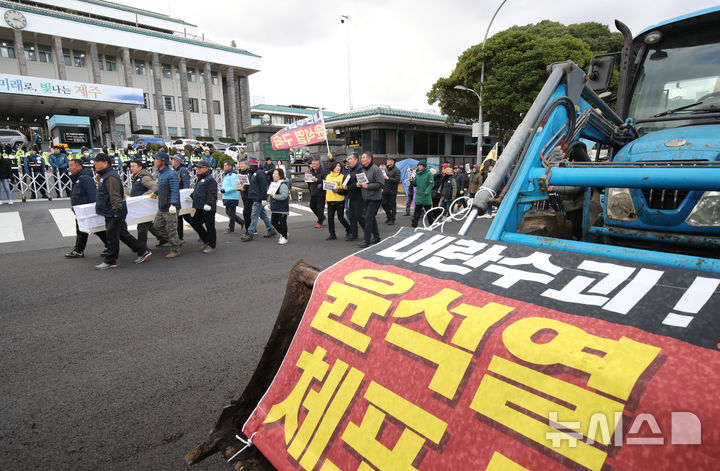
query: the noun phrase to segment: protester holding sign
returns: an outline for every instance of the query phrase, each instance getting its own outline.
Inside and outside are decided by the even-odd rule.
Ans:
[[[275,229],[266,213],[262,203],[264,202],[267,197],[268,184],[262,171],[257,170],[258,162],[252,159],[248,159],[247,163],[255,169],[249,177],[248,198],[248,202],[252,204],[251,221],[246,233],[241,240],[244,242],[251,241],[256,232],[259,219],[262,219],[267,228],[268,232],[264,237],[269,239],[278,233]]]
[[[320,228],[325,218],[324,214],[325,200],[325,191],[323,191],[322,183],[328,173],[321,167],[318,159],[313,159],[310,165],[308,187],[310,194],[310,208],[317,217],[317,222],[314,227],[316,228]]]
[[[348,169],[348,173],[343,181],[343,189],[347,191],[347,197],[349,201],[350,228],[346,237],[345,241],[353,241],[358,239],[358,223],[364,230],[365,222],[362,218],[363,205],[362,192],[362,188],[358,187],[357,174],[361,172],[362,168],[355,154],[350,154],[347,159]]]
[[[278,240],[278,244],[282,245],[287,244],[288,240],[287,225],[287,218],[289,214],[289,199],[290,191],[288,183],[285,178],[285,174],[283,168],[276,168],[272,174],[273,180],[272,186],[274,191],[269,194],[270,207],[272,215],[271,220],[272,224],[280,234],[280,238]]]
[[[345,229],[347,235],[350,227],[344,216],[345,195],[346,191],[342,189],[342,183],[345,177],[342,171],[343,167],[342,163],[336,162],[332,168],[330,174],[326,176],[324,184],[326,188],[327,214],[329,235],[326,240],[336,240],[335,225],[335,214],[337,214],[337,218],[340,223]]]
[[[246,160],[241,160],[238,164],[238,177],[237,188],[239,191],[241,199],[243,203],[243,222],[246,229],[251,225],[252,203],[248,201],[248,192],[250,169]]]
[[[357,173],[358,187],[362,188],[362,196],[365,203],[365,211],[364,242],[359,245],[364,248],[381,241],[380,237],[376,217],[382,198],[382,189],[384,186],[384,177],[382,172],[373,162],[373,153],[367,150],[361,157],[362,172]]]
[[[237,189],[239,186],[239,179],[234,169],[231,161],[227,160],[223,162],[223,168],[224,172],[221,187],[222,199],[226,214],[229,219],[228,228],[224,234],[230,234],[234,233],[235,226],[236,222],[243,228],[244,221],[236,215],[237,207],[239,203],[240,194]]]

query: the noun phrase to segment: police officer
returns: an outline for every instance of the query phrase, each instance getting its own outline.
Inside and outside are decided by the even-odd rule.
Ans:
[[[80,159],[83,165],[83,167],[88,168],[93,168],[93,162],[89,147],[83,147],[81,150],[81,154]]]
[[[38,199],[38,192],[45,198],[52,199],[47,195],[45,187],[46,181],[45,177],[46,167],[43,158],[37,154],[37,149],[33,146],[25,156],[23,162],[23,167],[25,172],[30,178],[30,185],[32,189],[34,199]]]
[[[114,148],[110,148],[107,152],[108,156],[111,161],[111,166],[119,172],[123,171],[123,161],[120,155],[117,154]]]

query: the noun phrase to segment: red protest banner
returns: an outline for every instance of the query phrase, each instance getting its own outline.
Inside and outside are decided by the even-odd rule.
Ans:
[[[316,143],[326,141],[326,136],[322,111],[322,109],[308,117],[291,124],[276,133],[271,139],[272,145],[274,150],[278,150],[301,147]]]
[[[633,316],[647,307],[663,309],[655,289],[671,294],[693,292],[699,278],[710,291],[694,292],[711,312],[717,308],[716,279],[678,271],[669,274],[671,279],[694,279],[689,288],[659,284],[665,273],[645,267],[621,279],[621,266],[596,260],[582,260],[588,276],[593,268],[606,271],[594,293],[634,290],[652,274],[656,282],[628,302],[628,293],[603,305],[621,312],[622,323],[610,321],[601,309],[583,308],[584,314],[571,313],[570,303],[594,302],[599,307],[598,299],[575,299],[564,305],[558,292],[572,285],[562,278],[564,270],[574,280],[577,272],[567,269],[578,261],[555,251],[522,253],[531,249],[479,242],[422,231],[420,237],[386,242],[342,261],[318,276],[306,313],[276,379],[242,429],[265,456],[280,470],[517,469],[718,469],[720,465],[720,407],[715,399],[720,383],[720,350],[702,347],[704,340],[686,341],[665,326],[656,328]],[[451,273],[452,261],[465,260],[479,267],[480,258],[492,262],[483,273],[494,276],[477,287],[478,272],[466,280]],[[542,279],[523,268],[522,263],[553,275]],[[523,283],[538,284],[547,296],[536,296]],[[694,322],[703,323],[705,310],[699,307]],[[718,328],[702,330],[714,337]],[[513,293],[532,293],[529,300]],[[565,288],[553,289],[557,280]]]

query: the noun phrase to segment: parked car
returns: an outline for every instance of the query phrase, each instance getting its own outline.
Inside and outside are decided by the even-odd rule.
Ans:
[[[218,141],[212,141],[211,143],[214,147],[214,149],[218,151],[223,152],[227,149],[228,145],[228,144]]]
[[[27,137],[21,132],[16,130],[10,129],[0,129],[0,145],[5,146],[3,145],[8,144],[15,150],[16,150],[28,143]]]
[[[193,139],[177,139],[172,142],[171,146],[175,148],[177,150],[183,150],[187,144],[193,147],[195,147],[198,143],[198,141]]]
[[[244,152],[246,148],[245,144],[240,145],[236,145],[234,144],[227,147],[224,152],[227,155],[231,157],[236,161],[238,160],[238,157],[242,148]]]

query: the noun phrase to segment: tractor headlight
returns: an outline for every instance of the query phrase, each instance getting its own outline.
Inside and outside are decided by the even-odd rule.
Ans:
[[[620,221],[632,221],[637,219],[637,213],[635,208],[630,190],[626,188],[608,188],[607,205],[607,216],[612,219]]]
[[[686,224],[697,227],[720,227],[720,192],[716,191],[705,191],[702,196],[686,220]]]

